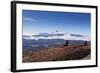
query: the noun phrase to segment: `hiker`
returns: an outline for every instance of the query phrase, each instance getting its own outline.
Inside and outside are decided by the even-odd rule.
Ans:
[[[68,46],[68,41],[67,39],[64,45],[64,46]]]

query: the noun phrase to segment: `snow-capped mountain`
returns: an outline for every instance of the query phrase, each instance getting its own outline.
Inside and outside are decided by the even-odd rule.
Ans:
[[[55,32],[57,33],[39,33],[35,35],[23,35],[23,39],[32,40],[46,39],[58,39],[71,40],[83,40],[90,41],[90,37],[88,36],[76,34],[66,33]]]

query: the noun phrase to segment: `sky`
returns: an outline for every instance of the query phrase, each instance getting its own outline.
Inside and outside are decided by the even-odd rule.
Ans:
[[[23,10],[22,13],[22,17],[23,31],[23,35],[31,35],[31,34],[33,35],[39,33],[49,33],[56,32],[56,31],[65,33],[67,32],[77,34],[86,35],[90,35],[91,15],[90,13],[84,13],[68,12],[62,12],[48,11],[44,11],[28,10]]]

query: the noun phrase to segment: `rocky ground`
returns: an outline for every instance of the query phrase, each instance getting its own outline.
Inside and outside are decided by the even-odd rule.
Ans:
[[[64,46],[52,47],[47,48],[35,51],[31,51],[27,54],[25,54],[24,52],[23,57],[22,59],[23,63],[30,62],[38,62],[53,61],[57,61],[72,60],[81,60],[85,59],[83,60],[90,59],[91,58],[91,54],[90,56],[91,52],[90,54],[91,50],[90,45],[68,45],[66,46],[65,44]]]

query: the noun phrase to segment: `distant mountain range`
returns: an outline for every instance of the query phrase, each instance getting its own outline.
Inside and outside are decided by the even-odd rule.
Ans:
[[[90,37],[88,36],[77,34],[67,33],[63,33],[57,32],[55,33],[40,33],[33,35],[23,35],[23,39],[29,40],[33,40],[46,39],[57,39],[70,40],[79,40],[90,41]]]
[[[68,41],[68,43],[71,44],[84,44],[84,41],[88,41],[89,44],[90,42],[90,38],[87,36],[77,34],[65,33],[55,32],[57,33],[40,33],[33,35],[23,35],[23,41],[22,39],[23,45],[23,52],[28,52],[30,50],[34,50],[46,48],[51,47],[61,46],[65,44],[67,39]]]

